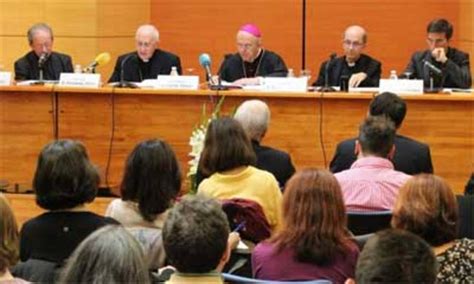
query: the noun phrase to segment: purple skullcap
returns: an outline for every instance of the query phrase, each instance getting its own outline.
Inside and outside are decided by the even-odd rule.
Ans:
[[[261,33],[259,29],[256,25],[252,24],[246,24],[241,27],[240,27],[239,31],[243,31],[249,33],[258,38],[262,37],[261,36]]]

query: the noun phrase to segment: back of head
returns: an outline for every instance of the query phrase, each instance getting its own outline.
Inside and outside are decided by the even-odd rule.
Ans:
[[[427,33],[443,33],[446,35],[446,39],[449,40],[451,39],[453,32],[453,27],[451,23],[449,23],[446,19],[440,18],[442,19],[436,19],[430,22],[427,27]]]
[[[76,249],[69,259],[61,274],[59,283],[149,283],[148,270],[146,266],[142,249],[139,243],[122,226],[116,225],[108,225],[96,231],[86,238]]]
[[[214,200],[199,195],[197,196],[189,196],[178,202],[169,213],[163,229],[163,239],[165,251],[170,263],[180,272],[185,273],[205,273],[216,269],[227,248],[227,241],[229,234],[229,227],[226,215],[222,211],[220,203]]]
[[[294,174],[287,183],[283,198],[283,228],[272,240],[279,248],[290,247],[295,249],[298,260],[304,262],[315,263],[319,265],[323,265],[331,262],[337,252],[344,252],[348,242],[348,237],[346,231],[346,216],[342,193],[339,184],[333,174],[325,170],[309,169],[305,169]]]
[[[200,162],[200,168],[205,175],[211,175],[216,172],[220,172],[237,168],[243,166],[254,165],[256,162],[256,156],[249,139],[239,122],[232,118],[227,117],[223,117],[212,120],[208,127],[204,144],[204,148],[201,155]]]
[[[33,40],[36,32],[40,30],[48,32],[51,36],[51,40],[53,40],[54,39],[52,30],[50,26],[45,23],[37,23],[28,29],[27,34],[28,41],[30,45],[33,43]]]
[[[360,126],[359,130],[359,134],[358,141],[361,147],[363,155],[373,155],[379,157],[387,158],[391,150],[392,150],[395,136],[395,128],[393,123],[389,120],[384,117],[376,116],[368,116]]]
[[[458,210],[456,197],[446,182],[442,178],[429,174],[423,174],[411,177],[400,190],[398,197],[393,210],[392,226],[396,228],[407,230],[421,237],[432,246],[438,246],[449,242],[455,239],[457,235]]]
[[[36,202],[41,207],[48,210],[67,209],[93,201],[96,195],[99,182],[99,177],[97,169],[90,162],[85,148],[80,142],[72,140],[57,140],[46,145],[42,150],[38,158],[37,166],[33,182],[33,187],[36,194]]]
[[[269,124],[270,116],[270,111],[266,103],[260,100],[247,100],[240,105],[236,111],[234,115],[234,119],[240,123],[251,140],[260,141],[266,133]]]
[[[0,193],[0,276],[10,267],[15,265],[17,263],[19,256],[19,238],[18,229],[15,217],[11,208],[5,196]]]
[[[419,237],[409,232],[401,230],[389,229],[377,233],[369,239],[359,257],[356,269],[356,283],[360,284],[369,283],[435,283],[437,271],[435,257],[429,245]]]
[[[371,116],[378,116],[382,115],[387,117],[392,120],[398,130],[401,125],[405,117],[407,110],[406,104],[402,98],[397,95],[393,93],[388,92],[384,92],[376,96],[371,102],[369,108],[369,112]]]
[[[167,210],[179,192],[181,187],[181,172],[174,152],[169,144],[162,140],[156,139],[151,139],[139,143],[130,154],[126,162],[125,171],[121,186],[121,191],[122,199],[137,202],[141,214],[144,219],[151,222],[160,214]]]

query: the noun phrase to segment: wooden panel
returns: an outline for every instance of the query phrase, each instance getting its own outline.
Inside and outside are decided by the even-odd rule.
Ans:
[[[33,91],[22,91],[21,87],[19,90],[6,91],[5,89],[0,90],[0,179],[5,179],[10,181],[10,186],[17,184],[22,187],[31,188],[32,179],[36,166],[36,162],[37,156],[43,146],[53,139],[52,95],[48,88],[32,88]]]
[[[346,27],[353,24],[360,24],[368,30],[368,45],[365,52],[382,62],[382,75],[388,77],[390,70],[396,70],[400,73],[405,67],[414,51],[426,48],[426,25],[433,19],[439,17],[447,18],[455,27],[455,31],[452,41],[453,46],[458,46],[459,30],[459,16],[460,0],[444,1],[432,0],[428,1],[422,0],[400,0],[396,1],[386,0],[308,0],[308,59],[307,63],[315,77],[319,71],[320,64],[329,57],[330,53],[337,52],[339,56],[343,54],[342,45],[342,34]]]
[[[210,54],[213,62],[213,71],[217,71],[223,58],[224,54],[236,52],[235,38],[238,28],[245,23],[252,22],[259,26],[263,34],[263,44],[265,48],[276,52],[282,56],[289,67],[298,70],[301,60],[301,18],[302,10],[301,1],[285,0],[231,0],[220,3],[210,0],[183,0],[179,1],[161,0],[151,0],[151,22],[160,29],[162,47],[178,54],[181,58],[184,68],[195,68],[201,74],[203,73],[199,66],[198,57],[201,53],[206,52]]]
[[[35,200],[35,196],[32,194],[5,194],[5,195],[9,201],[15,215],[19,228],[28,220],[41,214],[45,212],[45,210],[41,208],[36,204]],[[107,207],[109,203],[114,199],[111,198],[97,198],[91,203],[86,205],[87,209],[95,213],[100,215],[104,215]]]

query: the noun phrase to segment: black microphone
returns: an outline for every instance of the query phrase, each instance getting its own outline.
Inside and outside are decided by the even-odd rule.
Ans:
[[[424,59],[423,58],[423,62],[424,66],[425,66],[434,73],[439,76],[443,75],[442,74],[442,70],[435,66],[430,62]]]
[[[39,58],[38,63],[38,68],[42,69],[44,65],[44,64],[48,58],[48,53],[42,53]]]
[[[325,78],[324,86],[320,88],[319,87],[319,91],[324,92],[335,92],[336,90],[330,86],[329,85],[329,71],[331,66],[337,55],[336,53],[332,53],[330,56],[329,60],[326,62],[324,74],[324,80]]]
[[[120,81],[117,87],[122,88],[138,88],[138,86],[130,82],[124,80],[124,71],[125,63],[129,61],[131,58],[135,58],[137,57],[136,53],[131,53],[124,58],[121,63],[120,77]]]

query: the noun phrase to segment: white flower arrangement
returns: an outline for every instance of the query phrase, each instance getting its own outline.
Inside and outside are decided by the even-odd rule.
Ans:
[[[196,176],[200,159],[201,153],[204,147],[204,143],[208,126],[212,120],[218,118],[220,115],[221,107],[225,97],[223,95],[215,105],[210,117],[207,117],[206,108],[206,104],[203,105],[203,108],[201,122],[200,124],[195,126],[190,137],[189,144],[191,147],[191,152],[188,154],[192,159],[188,162],[189,168],[187,176],[190,182],[190,193],[194,193],[197,191]]]

